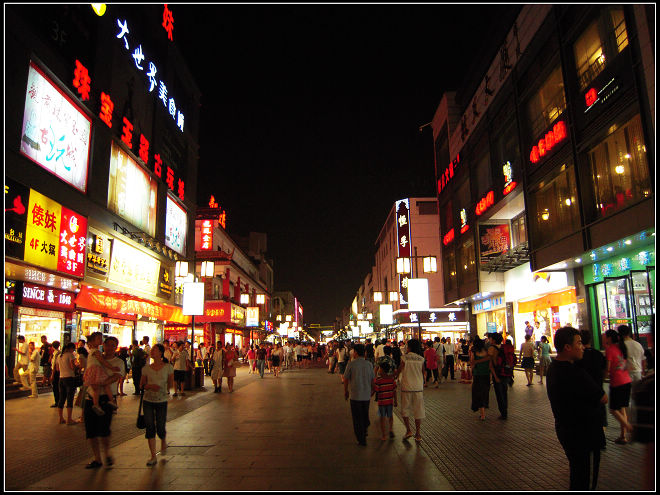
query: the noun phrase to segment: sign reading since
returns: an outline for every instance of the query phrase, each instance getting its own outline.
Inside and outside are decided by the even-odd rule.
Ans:
[[[69,312],[75,310],[75,294],[71,292],[66,291],[24,282],[23,281],[20,293],[20,304],[30,304],[44,307],[49,309],[65,311]]]

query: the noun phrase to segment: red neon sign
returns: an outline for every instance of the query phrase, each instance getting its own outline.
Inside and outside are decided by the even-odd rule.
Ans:
[[[454,229],[452,228],[443,238],[443,243],[445,246],[452,242],[454,239]]]
[[[463,234],[469,230],[469,225],[467,224],[463,226],[462,227],[460,231],[461,234]]]
[[[203,220],[201,226],[201,250],[212,250],[213,246],[213,226],[211,220]]]
[[[167,4],[165,4],[163,14],[163,21],[162,26],[167,33],[169,41],[173,41],[172,30],[173,32],[173,15],[171,10],[169,10]]]
[[[489,208],[494,204],[494,191],[489,191],[486,196],[479,201],[476,207],[475,211],[478,216],[482,214]]]
[[[596,101],[598,99],[597,92],[595,88],[590,88],[585,95],[585,99],[587,107],[591,107]]]
[[[517,182],[513,181],[512,181],[504,188],[503,193],[504,196],[508,195],[512,190],[514,190],[517,185]]]
[[[454,171],[460,162],[460,156],[458,153],[456,159],[452,161],[441,175],[438,181],[438,194],[440,194],[449,181],[454,175]]]
[[[91,79],[89,76],[87,68],[82,65],[79,60],[75,60],[76,67],[74,71],[74,76],[73,85],[77,88],[82,100],[89,100],[90,87]]]
[[[538,144],[533,147],[530,154],[530,160],[533,164],[539,162],[541,158],[551,151],[552,148],[567,137],[567,132],[566,125],[563,121],[559,121],[554,126],[552,130],[548,131],[544,137],[539,140]]]

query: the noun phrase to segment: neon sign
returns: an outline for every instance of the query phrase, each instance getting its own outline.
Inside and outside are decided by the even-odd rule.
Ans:
[[[457,154],[456,158],[451,162],[441,175],[438,181],[438,194],[440,194],[444,188],[445,188],[449,181],[454,175],[454,171],[460,162],[460,156],[461,155]]]
[[[475,209],[475,211],[478,216],[482,214],[494,204],[494,191],[489,191],[486,196],[479,201]]]
[[[554,146],[567,138],[567,132],[566,125],[563,121],[559,121],[554,125],[553,129],[547,132],[545,136],[539,140],[538,144],[533,147],[530,154],[530,161],[533,163],[538,163],[542,157],[549,153]]]
[[[513,180],[512,175],[513,175],[511,163],[508,160],[503,167],[503,172],[505,179],[505,186],[503,192],[504,197],[516,188],[517,183]]]
[[[595,88],[591,88],[586,92],[585,96],[585,100],[587,107],[591,107],[598,99],[598,95],[596,90]]]
[[[443,244],[446,246],[454,240],[454,229],[452,228],[443,238]]]
[[[460,210],[461,226],[460,233],[463,234],[469,230],[469,226],[467,222],[467,213],[465,209]]]
[[[201,246],[200,250],[212,250],[213,246],[213,226],[211,220],[202,220],[201,225]]]
[[[166,110],[171,116],[176,123],[182,133],[184,129],[184,115],[177,106],[174,98],[168,95],[168,88],[162,80],[156,81],[157,67],[151,60],[148,65],[140,43],[134,50],[131,55],[134,63],[137,69],[144,72],[148,68],[146,73],[148,88],[148,92],[151,93],[158,87],[158,99],[162,101]],[[123,40],[125,49],[130,50],[128,39],[126,35],[130,34],[127,20],[122,21],[117,19],[117,24],[119,31],[115,38]],[[173,27],[173,20],[170,13],[167,25],[164,18],[163,26],[168,32],[168,36],[171,40],[171,31]]]

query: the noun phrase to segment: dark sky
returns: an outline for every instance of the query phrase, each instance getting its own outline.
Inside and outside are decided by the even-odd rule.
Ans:
[[[494,5],[275,5],[172,5],[175,40],[185,56],[202,92],[198,204],[205,204],[212,193],[227,213],[227,231],[243,235],[252,230],[268,234],[268,256],[274,259],[275,290],[290,290],[303,303],[305,323],[330,324],[351,301],[374,261],[374,242],[395,200],[415,196],[435,196],[432,133],[430,126],[420,132],[419,127],[431,120],[444,91],[458,88],[474,57],[492,44],[492,24],[508,6]]]

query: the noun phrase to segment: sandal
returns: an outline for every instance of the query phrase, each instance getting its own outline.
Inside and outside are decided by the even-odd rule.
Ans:
[[[420,436],[415,436],[415,440],[418,444],[419,443],[422,441],[422,437]]]
[[[405,440],[410,438],[414,436],[415,435],[411,432],[407,432],[404,436],[403,439]]]

